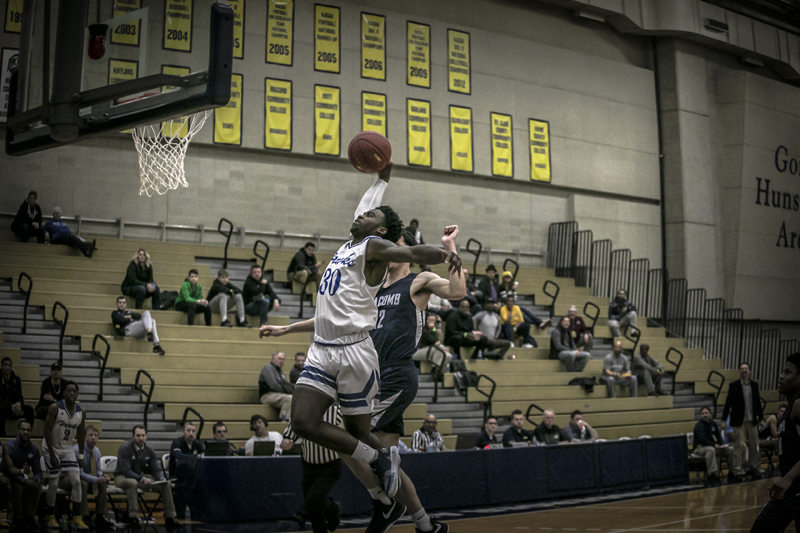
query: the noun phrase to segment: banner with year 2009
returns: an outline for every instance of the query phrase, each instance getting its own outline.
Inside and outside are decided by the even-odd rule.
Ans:
[[[236,59],[243,59],[244,54],[245,34],[245,0],[227,0],[229,5],[233,8],[234,15],[233,42],[233,57]]]
[[[412,166],[418,166],[431,167],[432,163],[431,148],[431,105],[429,101],[407,99],[408,159],[408,164]]]
[[[165,0],[164,25],[164,35],[163,48],[167,50],[173,50],[185,52],[191,52],[192,46],[193,0]]]
[[[513,124],[511,115],[507,115],[493,112],[490,114],[491,132],[492,154],[492,173],[494,176],[507,177],[513,177]]]
[[[531,179],[535,181],[551,182],[551,155],[549,140],[549,122],[533,119],[529,119],[529,131],[531,170]]]
[[[315,4],[315,47],[314,70],[335,73],[340,73],[340,8],[319,4]]]
[[[119,25],[111,29],[111,44],[118,44],[130,46],[138,46],[140,43],[140,29],[141,19]],[[112,14],[114,18],[119,17],[131,12],[141,9],[141,0],[114,0]]]
[[[287,151],[291,151],[292,147],[292,82],[288,80],[271,79],[267,78],[265,82],[266,105],[265,114],[265,148]]]
[[[431,87],[430,36],[430,26],[428,25],[407,21],[407,84],[427,88]]]
[[[455,106],[451,105],[449,109],[451,160],[451,169],[456,171],[473,172],[473,138],[472,111],[470,108]]]
[[[321,85],[315,85],[315,138],[314,153],[319,154],[339,156],[340,152],[340,88]]]
[[[362,131],[374,131],[386,136],[388,128],[387,103],[386,95],[378,93],[362,92]]]
[[[214,143],[241,146],[243,91],[243,76],[239,74],[232,74],[231,81],[231,98],[229,102],[226,106],[214,109]]]
[[[266,44],[266,62],[288,66],[292,66],[293,62],[294,0],[269,0],[268,5]]]

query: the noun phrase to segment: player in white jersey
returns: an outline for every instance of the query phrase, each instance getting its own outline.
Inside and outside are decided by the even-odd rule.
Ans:
[[[294,332],[314,332],[314,341],[293,395],[292,424],[294,431],[303,438],[340,453],[368,463],[379,479],[388,496],[393,498],[399,485],[399,455],[397,447],[382,448],[380,441],[371,433],[371,417],[373,400],[378,390],[379,378],[379,359],[368,332],[375,327],[377,312],[375,297],[386,275],[389,263],[449,264],[449,271],[461,273],[461,260],[454,252],[431,246],[398,247],[393,243],[399,239],[403,226],[399,216],[388,206],[382,206],[381,201],[392,170],[390,162],[362,199],[355,213],[355,219],[350,229],[351,239],[337,251],[319,281],[315,318],[287,326],[262,326],[260,336],[279,336]],[[323,421],[324,412],[337,400],[340,404],[346,431]]]
[[[76,403],[79,389],[77,384],[70,381],[63,382],[65,399],[50,405],[45,423],[45,435],[42,445],[42,455],[45,459],[49,478],[46,498],[47,502],[47,528],[60,529],[55,513],[56,494],[62,474],[68,477],[71,493],[70,498],[73,504],[73,518],[71,524],[73,530],[88,530],[88,526],[83,521],[80,509],[82,495],[81,490],[79,460],[83,460],[85,433],[85,420],[86,412]],[[76,439],[79,447],[79,457],[75,456],[74,447]]]

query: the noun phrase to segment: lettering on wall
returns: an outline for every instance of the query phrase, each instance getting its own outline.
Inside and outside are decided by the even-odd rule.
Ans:
[[[772,184],[771,179],[756,177],[756,193],[755,204],[763,207],[782,210],[794,213],[800,212],[800,193],[790,190],[776,188]],[[775,168],[780,173],[800,177],[800,158],[790,155],[787,147],[780,145],[775,149],[774,160]],[[790,221],[788,230],[786,219],[781,224],[775,246],[785,248],[800,249],[800,224]],[[797,231],[791,231],[794,223]]]

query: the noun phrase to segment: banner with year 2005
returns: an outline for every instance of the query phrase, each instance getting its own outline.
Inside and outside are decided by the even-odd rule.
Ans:
[[[234,15],[233,42],[233,57],[236,59],[243,59],[244,54],[245,34],[245,0],[227,0],[229,5],[233,8]]]
[[[513,177],[513,124],[511,115],[507,115],[493,112],[490,114],[491,132],[492,154],[492,173],[494,176],[507,177]]]
[[[361,78],[375,79],[382,81],[386,81],[386,51],[385,18],[384,16],[361,12]]]
[[[407,99],[408,159],[408,164],[412,166],[418,166],[431,167],[432,163],[431,148],[431,105],[429,101]]]
[[[265,82],[266,105],[265,116],[265,148],[287,151],[291,151],[292,147],[292,82],[288,80],[273,79],[267,78]]]
[[[535,181],[551,182],[551,162],[549,138],[549,122],[533,119],[529,119],[529,133],[531,164],[531,179]]]
[[[319,154],[339,156],[340,152],[340,88],[321,85],[315,85],[315,138],[314,153]]]
[[[173,50],[185,52],[191,52],[192,46],[193,0],[165,0],[164,23],[164,34],[163,49],[168,50]]]
[[[315,47],[314,70],[335,73],[340,73],[340,8],[319,4],[315,4]]]
[[[243,76],[239,74],[232,74],[231,81],[231,97],[229,102],[226,106],[214,109],[214,143],[241,146],[243,91]]]
[[[472,111],[470,108],[455,106],[451,105],[449,109],[451,161],[451,170],[467,172],[473,172],[473,138]]]
[[[113,28],[112,27],[111,44],[118,44],[130,46],[139,46],[140,42],[140,29],[141,19],[119,25]],[[114,0],[112,14],[114,18],[119,17],[131,12],[141,9],[141,0]]]
[[[430,26],[428,25],[407,21],[407,84],[427,88],[431,88],[430,33]]]
[[[292,66],[293,62],[294,0],[269,0],[268,5],[266,40],[267,49],[266,54],[266,62],[288,66]]]
[[[385,94],[365,92],[362,92],[362,131],[374,131],[386,136],[388,128],[387,103],[387,98]]]

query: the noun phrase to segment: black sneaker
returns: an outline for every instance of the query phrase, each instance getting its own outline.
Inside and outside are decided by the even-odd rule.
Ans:
[[[154,340],[154,336],[152,332],[147,332],[145,336],[145,340],[148,342],[153,342]]]
[[[162,356],[165,355],[165,352],[160,345],[154,345],[153,350],[154,353],[158,353],[157,354]]]
[[[222,327],[226,327],[230,328],[233,327],[229,320],[224,320],[221,324]]]
[[[329,516],[324,516],[327,524],[327,530],[330,532],[334,532],[339,527],[341,518],[342,505],[340,502],[334,501],[330,499],[333,506],[333,513]]]
[[[390,505],[385,505],[379,500],[373,500],[374,510],[372,518],[364,533],[385,533],[398,520],[406,513],[406,506],[397,501],[392,499]]]
[[[181,524],[174,518],[165,518],[165,526],[167,529],[171,529],[182,528],[182,524]]]
[[[253,327],[246,319],[243,321],[237,322],[237,327],[251,328]]]
[[[449,525],[445,523],[439,523],[435,517],[431,515],[430,520],[433,529],[425,532],[415,527],[415,531],[418,533],[449,533]]]
[[[292,518],[297,522],[300,531],[304,531],[307,519],[307,516],[302,511],[298,511],[298,512],[294,514]]]
[[[389,498],[394,498],[400,485],[399,467],[400,461],[399,449],[395,446],[388,448],[382,448],[378,450],[378,457],[369,464],[371,468],[383,486],[383,488]]]

